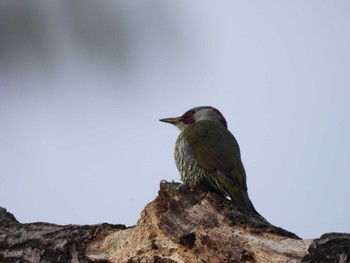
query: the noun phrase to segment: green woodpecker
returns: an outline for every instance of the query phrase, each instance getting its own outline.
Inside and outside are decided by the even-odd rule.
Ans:
[[[190,109],[180,117],[160,119],[160,121],[172,124],[179,128],[181,132],[177,139],[175,147],[175,159],[182,181],[195,186],[199,185],[203,185],[229,198],[239,207],[254,214],[259,215],[249,198],[247,191],[246,176],[245,170],[241,160],[239,146],[235,138],[227,128],[227,122],[219,110],[209,106],[202,106]]]

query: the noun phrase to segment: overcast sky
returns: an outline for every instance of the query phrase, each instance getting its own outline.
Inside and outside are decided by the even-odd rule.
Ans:
[[[135,225],[143,208],[156,197],[161,179],[180,181],[173,157],[174,145],[179,132],[175,127],[159,122],[159,118],[179,116],[193,106],[210,105],[218,108],[226,117],[230,130],[238,140],[247,174],[249,194],[257,210],[271,223],[291,231],[304,238],[315,238],[326,232],[350,232],[350,116],[350,1],[151,1],[89,2],[69,1],[33,2],[1,1],[0,13],[0,204],[15,215],[20,222],[43,221],[60,224],[92,224],[104,222]]]

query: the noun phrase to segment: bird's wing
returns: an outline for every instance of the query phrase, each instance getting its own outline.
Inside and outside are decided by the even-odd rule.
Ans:
[[[246,177],[244,168],[240,156],[240,151],[238,143],[230,131],[221,124],[217,122],[209,121],[199,121],[187,127],[183,132],[184,137],[186,138],[190,146],[193,151],[198,164],[205,169],[210,170],[217,170],[226,177],[230,182],[237,183],[244,189],[246,189]]]

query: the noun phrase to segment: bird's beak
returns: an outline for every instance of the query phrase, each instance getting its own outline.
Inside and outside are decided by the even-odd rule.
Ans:
[[[172,124],[175,125],[180,121],[181,117],[178,117],[174,118],[168,118],[160,119],[159,121]]]

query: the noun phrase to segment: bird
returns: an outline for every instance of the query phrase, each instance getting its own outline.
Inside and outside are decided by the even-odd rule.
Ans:
[[[163,122],[175,125],[181,131],[176,141],[174,154],[176,165],[182,181],[193,186],[204,186],[225,197],[228,197],[236,206],[245,211],[260,216],[249,198],[247,186],[245,169],[241,160],[240,148],[237,141],[234,136],[227,128],[227,121],[219,110],[210,106],[200,106],[187,110],[181,117],[159,119]]]

